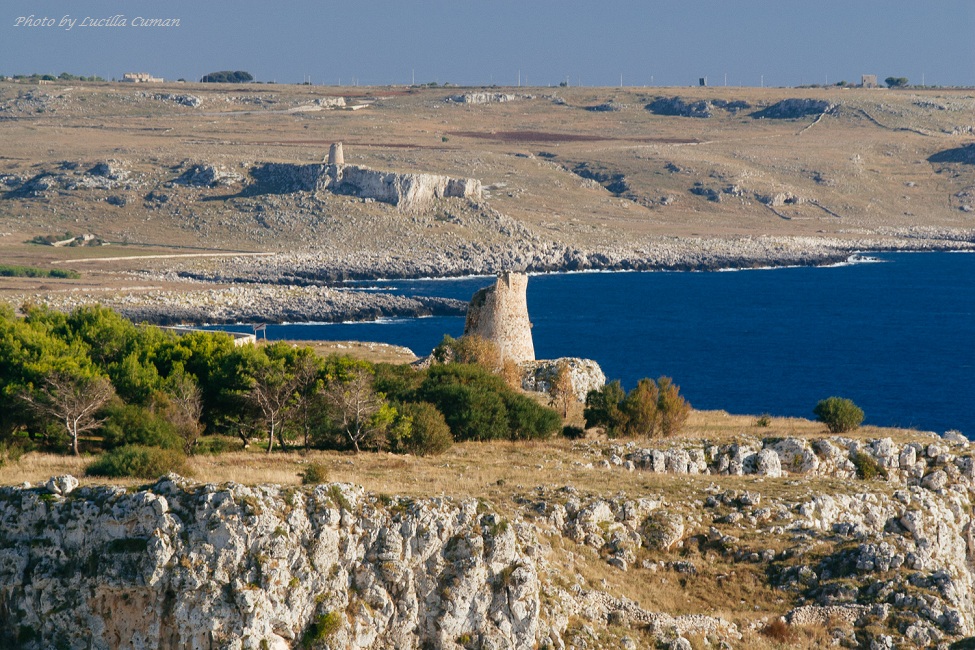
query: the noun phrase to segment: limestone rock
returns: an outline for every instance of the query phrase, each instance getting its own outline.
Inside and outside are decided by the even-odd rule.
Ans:
[[[781,476],[781,466],[779,456],[774,450],[768,449],[764,449],[757,454],[755,462],[756,472],[757,474],[774,478]]]
[[[643,527],[643,535],[644,545],[653,550],[671,550],[683,537],[685,528],[683,519],[679,514],[660,511],[652,514],[648,517]]]
[[[49,493],[61,496],[66,496],[72,492],[78,487],[79,483],[78,479],[70,475],[61,475],[53,477],[46,482],[45,488]]]
[[[522,389],[541,392],[548,392],[551,386],[552,381],[558,372],[559,364],[564,363],[568,364],[570,376],[576,399],[583,401],[590,390],[599,389],[605,384],[606,378],[598,363],[593,360],[568,357],[558,359],[530,361],[521,364],[523,372]]]
[[[792,98],[783,100],[756,112],[752,113],[752,117],[758,119],[796,119],[810,115],[818,115],[826,113],[834,109],[835,105],[825,100],[802,98]]]
[[[177,178],[174,182],[178,184],[199,187],[215,187],[235,185],[243,181],[243,176],[234,172],[229,171],[210,164],[198,164],[193,166]]]

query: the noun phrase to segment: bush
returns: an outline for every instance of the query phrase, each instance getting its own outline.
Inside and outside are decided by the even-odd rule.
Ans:
[[[881,465],[873,456],[861,451],[856,453],[851,460],[856,468],[856,473],[858,478],[864,480],[872,480],[880,477],[886,480],[890,477],[886,468]]]
[[[764,626],[760,631],[761,635],[780,643],[790,643],[794,640],[795,634],[789,625],[781,617],[773,620]]]
[[[586,434],[585,430],[581,427],[572,425],[567,425],[563,427],[562,432],[563,437],[571,440],[584,439]]]
[[[555,410],[541,405],[525,395],[511,392],[502,395],[508,415],[509,432],[507,437],[511,440],[535,440],[548,438],[560,429],[562,422],[561,418]]]
[[[614,380],[600,388],[589,391],[586,397],[584,413],[586,428],[603,427],[611,438],[621,434],[626,421],[626,417],[619,407],[625,398],[625,393],[618,380]]]
[[[111,407],[107,421],[103,428],[103,437],[105,448],[110,449],[127,445],[135,445],[173,449],[182,449],[183,441],[173,425],[157,414],[145,408],[137,406],[121,404]]]
[[[200,438],[194,449],[194,454],[205,455],[217,455],[228,452],[235,451],[239,451],[242,447],[242,443],[240,439],[235,437],[219,435],[205,435]]]
[[[310,648],[329,639],[336,634],[342,625],[342,618],[337,612],[331,611],[315,618],[307,630],[303,639],[302,646],[306,648]]]
[[[317,485],[328,481],[328,469],[324,464],[316,462],[311,462],[300,474],[302,485]]]
[[[679,387],[668,377],[660,377],[657,381],[659,392],[658,405],[661,433],[664,437],[668,437],[679,432],[688,419],[691,409],[690,405],[679,393]]]
[[[134,445],[126,445],[108,452],[99,457],[86,468],[86,475],[115,478],[126,477],[153,479],[173,472],[186,475],[185,455],[179,449],[166,449]]]
[[[830,397],[819,402],[813,411],[819,421],[824,422],[831,433],[843,433],[856,430],[864,420],[864,412],[849,399],[837,397]]]
[[[451,431],[443,415],[434,405],[427,402],[405,404],[401,409],[403,416],[409,419],[409,432],[392,442],[394,451],[409,453],[419,456],[436,455],[443,453],[451,447],[454,441]]]

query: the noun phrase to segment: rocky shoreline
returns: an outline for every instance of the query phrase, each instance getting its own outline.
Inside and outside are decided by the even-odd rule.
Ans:
[[[17,297],[9,301],[18,305],[28,300],[33,304],[41,304],[60,311],[68,311],[85,305],[98,304],[111,308],[133,321],[161,325],[193,325],[206,324],[322,322],[369,321],[387,318],[411,318],[429,316],[464,316],[468,304],[459,300],[436,297],[405,297],[382,293],[347,291],[327,287],[256,284],[243,284],[224,288],[176,290],[58,293]]]
[[[734,269],[826,266],[847,263],[854,255],[889,252],[975,251],[975,231],[914,229],[844,239],[820,237],[661,238],[628,247],[618,246],[585,250],[536,239],[515,241],[511,246],[486,248],[470,243],[437,251],[418,251],[414,257],[373,250],[360,250],[353,254],[329,251],[221,258],[216,265],[213,260],[181,261],[177,266],[155,267],[150,259],[143,270],[133,275],[142,281],[186,284],[186,290],[145,288],[113,291],[52,291],[8,296],[5,301],[17,307],[28,301],[64,311],[94,303],[110,306],[134,321],[163,325],[253,323],[348,322],[431,316],[458,316],[466,314],[465,301],[439,297],[409,297],[342,286],[357,281],[484,276],[512,270],[534,273],[556,273],[590,271],[710,271]]]
[[[181,277],[213,282],[277,282],[289,284],[326,283],[388,279],[445,278],[496,274],[508,270],[532,273],[555,273],[585,271],[699,271],[797,266],[827,266],[845,262],[855,253],[958,251],[975,250],[975,231],[910,229],[847,238],[808,237],[660,238],[625,246],[610,246],[582,249],[555,242],[532,240],[514,241],[510,246],[485,248],[471,243],[434,252],[423,251],[412,257],[382,251],[360,250],[353,256],[324,251],[286,254],[256,258],[230,258],[218,269],[197,270],[189,268],[178,272]]]

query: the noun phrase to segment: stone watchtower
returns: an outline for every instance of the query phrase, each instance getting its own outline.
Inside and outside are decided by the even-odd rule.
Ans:
[[[330,165],[339,166],[344,165],[344,159],[343,146],[341,142],[337,142],[330,145],[329,151],[327,159],[327,164]]]
[[[528,276],[521,273],[505,272],[500,274],[496,282],[493,286],[482,289],[475,293],[468,308],[464,333],[477,335],[494,342],[498,347],[504,360],[512,360],[519,363],[535,360],[535,356],[526,298]]]

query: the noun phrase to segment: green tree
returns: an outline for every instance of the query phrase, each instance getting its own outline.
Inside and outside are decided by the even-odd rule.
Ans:
[[[174,427],[176,434],[180,437],[184,453],[191,454],[204,430],[202,419],[203,406],[202,393],[195,378],[184,370],[180,363],[166,379],[163,392],[157,395],[157,404],[166,420]]]
[[[419,399],[432,403],[443,413],[455,440],[488,440],[508,438],[509,429],[507,409],[502,395],[509,389],[502,379],[477,365],[450,363],[431,367],[418,392]]]
[[[615,437],[623,433],[627,417],[620,407],[626,395],[619,381],[615,380],[598,389],[591,389],[587,394],[584,412],[585,423],[587,428],[602,427],[610,437]]]
[[[908,79],[905,77],[887,77],[885,80],[885,84],[890,88],[897,88],[906,87],[908,84]]]
[[[864,412],[849,399],[837,397],[830,397],[817,403],[813,411],[819,421],[824,422],[831,433],[843,433],[855,430],[860,426],[864,419]]]
[[[267,453],[271,453],[276,436],[282,447],[287,447],[284,431],[290,413],[300,401],[306,397],[308,384],[313,383],[316,375],[313,354],[309,348],[298,348],[281,342],[258,348],[254,347],[249,366],[250,388],[245,397],[256,410],[267,434],[268,441]]]
[[[510,391],[503,394],[503,402],[508,415],[508,432],[507,436],[509,440],[534,440],[547,438],[560,429],[562,423],[558,413],[552,409],[544,407],[525,395]]]

